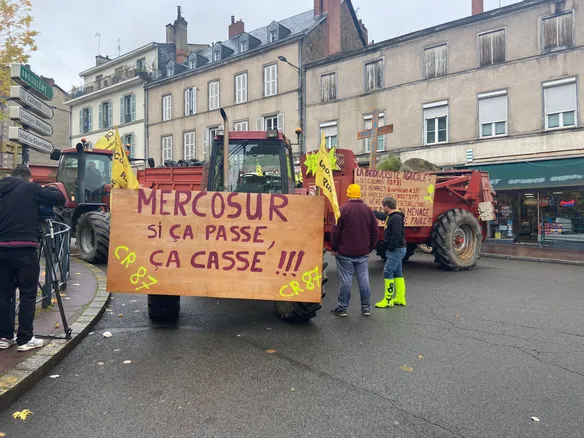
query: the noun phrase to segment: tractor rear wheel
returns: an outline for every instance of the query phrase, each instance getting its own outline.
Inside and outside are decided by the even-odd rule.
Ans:
[[[79,257],[84,261],[93,264],[97,264],[106,262],[108,257],[110,228],[110,219],[111,215],[109,212],[97,211],[92,211],[81,215],[76,226],[76,242],[79,253]]]
[[[460,209],[452,209],[440,216],[434,227],[432,238],[432,252],[435,258],[435,262],[444,268],[453,271],[468,270],[476,265],[480,256],[482,248],[482,236],[480,227],[478,221],[469,211]]]
[[[180,309],[180,296],[152,295],[148,295],[148,312],[150,320],[160,323],[174,323],[179,319]]]

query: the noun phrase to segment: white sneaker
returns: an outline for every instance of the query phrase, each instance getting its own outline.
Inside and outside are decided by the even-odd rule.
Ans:
[[[43,347],[44,345],[44,341],[40,339],[36,339],[33,335],[33,338],[26,344],[18,346],[17,349],[19,351],[25,352],[33,349]]]
[[[0,349],[7,349],[12,346],[16,344],[16,336],[15,336],[11,339],[1,338],[0,341]]]

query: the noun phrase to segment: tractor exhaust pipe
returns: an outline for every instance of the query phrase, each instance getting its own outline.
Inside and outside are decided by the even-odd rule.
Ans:
[[[86,156],[84,148],[83,140],[75,146],[78,154],[78,171],[77,194],[77,203],[84,203],[85,201],[86,165]]]
[[[221,107],[220,113],[223,120],[224,128],[224,135],[223,154],[224,158],[223,169],[224,191],[229,192],[229,138],[229,119],[225,110]]]

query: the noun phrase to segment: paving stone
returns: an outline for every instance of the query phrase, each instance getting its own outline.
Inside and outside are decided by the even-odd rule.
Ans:
[[[22,370],[35,371],[40,368],[48,361],[51,359],[51,356],[42,355],[37,353],[33,356],[25,360],[17,365],[16,368],[18,370]]]

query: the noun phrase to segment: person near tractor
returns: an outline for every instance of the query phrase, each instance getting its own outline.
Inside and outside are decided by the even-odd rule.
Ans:
[[[330,312],[337,316],[343,317],[347,316],[347,309],[349,305],[353,273],[356,273],[360,292],[361,310],[364,316],[371,316],[370,295],[370,285],[368,263],[370,253],[375,249],[378,238],[378,222],[373,212],[361,199],[361,190],[359,185],[351,184],[347,189],[348,202],[341,206],[339,219],[333,228],[332,239],[332,251],[337,263],[340,286],[338,300],[338,306]]]
[[[404,214],[397,210],[397,203],[395,199],[391,197],[387,197],[382,200],[383,211],[374,211],[376,218],[385,222],[384,229],[384,240],[383,245],[386,256],[386,260],[383,273],[384,279],[384,296],[382,300],[374,305],[378,308],[389,308],[395,305],[406,306],[406,287],[402,269],[402,262],[406,254],[406,250],[407,246],[405,236]]]
[[[64,205],[66,201],[65,197],[58,189],[50,187],[44,188],[32,182],[31,170],[25,166],[19,166],[12,171],[11,176],[0,180],[0,349],[6,349],[16,344],[18,351],[27,351],[44,346],[44,341],[34,338],[33,325],[36,308],[37,288],[40,272],[40,266],[37,251],[40,224],[39,211],[41,205]],[[17,337],[14,334],[15,317],[14,307],[16,288],[20,290],[19,324]]]

